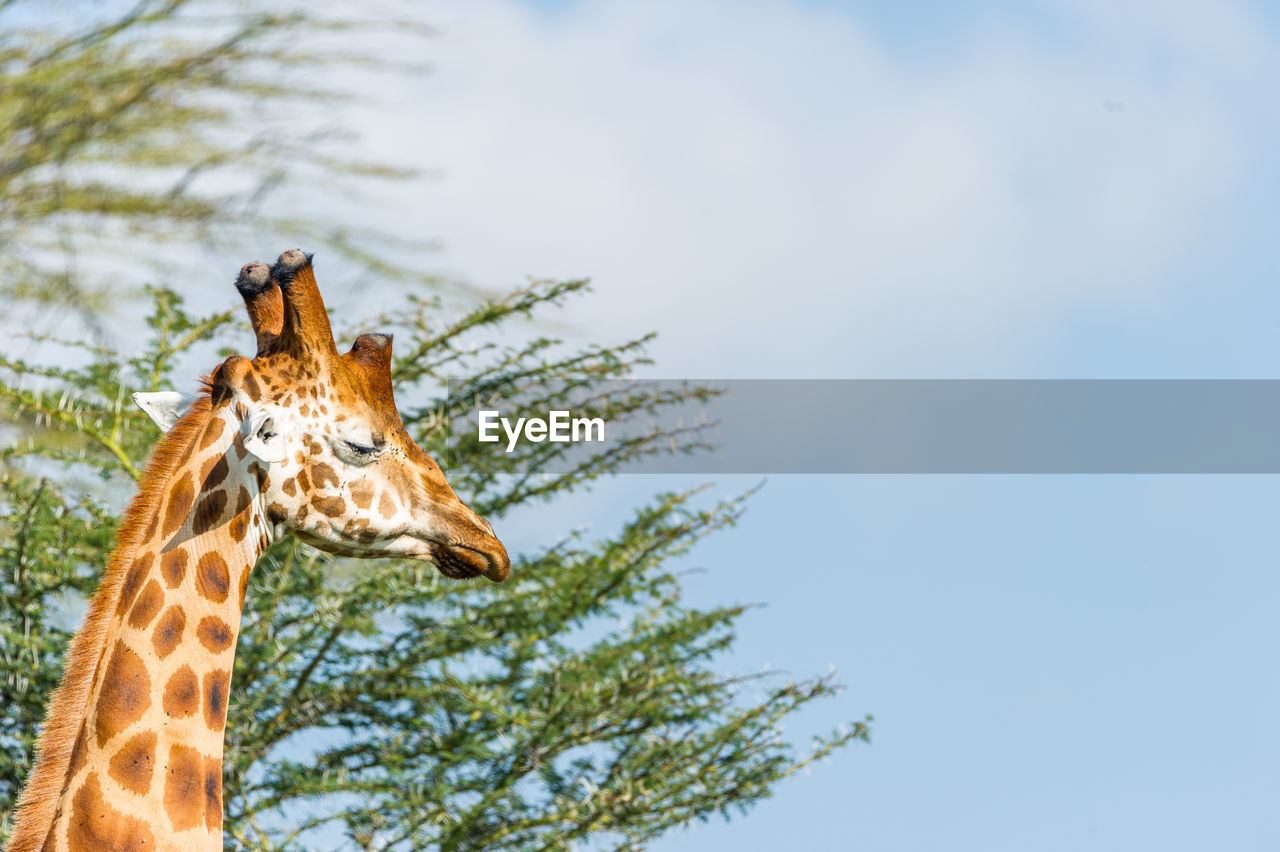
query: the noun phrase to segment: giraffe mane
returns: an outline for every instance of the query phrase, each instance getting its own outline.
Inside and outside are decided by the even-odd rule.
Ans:
[[[49,832],[66,779],[76,739],[84,722],[92,685],[104,651],[106,633],[118,603],[126,571],[144,537],[150,521],[160,509],[165,486],[174,473],[187,461],[192,445],[202,433],[212,411],[209,379],[202,379],[202,391],[188,412],[163,436],[153,452],[138,486],[139,490],[125,510],[103,578],[67,654],[62,680],[51,698],[42,733],[38,741],[36,761],[18,803],[15,827],[7,852],[37,852]]]

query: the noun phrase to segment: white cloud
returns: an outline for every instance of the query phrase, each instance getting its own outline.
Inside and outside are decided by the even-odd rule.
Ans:
[[[549,18],[507,1],[433,5],[427,15],[443,32],[431,57],[439,73],[393,97],[401,107],[367,129],[375,149],[444,173],[440,182],[406,196],[389,212],[445,244],[444,265],[490,287],[516,282],[526,275],[593,276],[599,293],[572,314],[587,336],[603,340],[657,328],[660,374],[736,376],[1016,375],[1004,359],[1063,312],[1155,306],[1189,255],[1217,250],[1200,236],[1247,185],[1251,148],[1247,99],[1276,77],[1276,52],[1227,4],[1172,15],[1154,6],[1144,15],[1114,12],[1110,4],[1073,7],[1069,38],[1000,23],[973,28],[935,56],[905,55],[877,42],[848,15],[779,3],[590,3]]]

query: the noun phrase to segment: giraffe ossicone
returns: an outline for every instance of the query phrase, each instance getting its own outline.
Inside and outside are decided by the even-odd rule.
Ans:
[[[222,750],[235,647],[251,569],[266,546],[288,532],[328,552],[361,557],[402,557],[433,562],[445,577],[505,580],[510,570],[508,555],[489,523],[456,496],[438,465],[412,440],[396,410],[391,379],[391,335],[362,334],[345,354],[337,350],[308,255],[293,249],[270,267],[259,263],[243,266],[236,282],[256,335],[255,357],[231,356],[215,368],[198,397],[166,392],[135,394],[135,401],[165,431],[125,516],[103,580],[69,652],[63,680],[50,705],[37,760],[23,793],[9,852],[86,852],[90,850],[161,850],[207,852],[222,849]]]

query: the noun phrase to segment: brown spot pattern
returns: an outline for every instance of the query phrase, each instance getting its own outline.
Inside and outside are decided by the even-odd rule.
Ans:
[[[204,777],[204,758],[196,749],[176,743],[170,748],[166,776],[164,795],[164,808],[175,831],[181,831],[201,825],[204,817],[203,785]]]
[[[150,788],[154,765],[157,734],[153,730],[134,735],[110,760],[108,774],[125,789],[139,795],[146,794]]]
[[[310,480],[305,469],[299,471],[297,478],[298,484],[303,493],[309,493],[311,490]]]
[[[261,396],[261,390],[253,374],[251,373],[246,373],[242,382],[242,387],[251,400],[257,402]]]
[[[389,519],[395,516],[397,508],[395,503],[386,491],[381,496],[379,503],[379,512],[385,518]]]
[[[410,496],[409,478],[406,476],[392,478],[391,484],[399,497],[402,503],[408,504]]]
[[[121,615],[127,612],[139,590],[142,586],[154,560],[154,553],[148,552],[134,560],[128,571],[122,586],[117,608],[117,612]]]
[[[226,478],[229,472],[229,464],[227,458],[224,454],[206,465],[201,488],[201,492],[209,492],[218,487]]]
[[[67,776],[68,780],[73,779],[84,765],[87,754],[87,728],[82,725],[80,732],[74,744]]]
[[[216,731],[221,730],[225,725],[230,674],[227,670],[218,669],[207,673],[204,677],[204,702],[203,709],[205,722],[209,729]]]
[[[140,656],[131,649],[121,640],[117,640],[103,677],[103,684],[97,705],[95,732],[99,747],[142,717],[150,703],[150,679],[145,665]]]
[[[210,830],[220,830],[222,823],[222,768],[220,760],[210,757],[206,757],[204,786],[205,798],[205,827]]]
[[[196,589],[205,598],[217,603],[223,603],[227,598],[230,587],[230,578],[227,564],[221,555],[215,552],[202,554],[196,566]]]
[[[147,584],[137,599],[129,615],[128,622],[130,626],[139,629],[144,629],[150,624],[164,603],[164,594],[158,581],[152,578]]]
[[[197,638],[206,649],[213,653],[219,653],[230,647],[234,638],[231,630],[226,622],[216,616],[207,616],[201,619],[196,631]]]
[[[312,499],[312,505],[327,516],[332,518],[340,516],[346,512],[346,502],[340,497],[317,497]]]
[[[170,678],[166,685],[162,700],[163,711],[169,716],[181,718],[193,715],[199,708],[200,698],[199,685],[195,674],[189,665],[182,665]]]
[[[214,416],[210,421],[203,434],[199,443],[199,450],[205,450],[220,438],[225,428],[225,422],[221,416]]]
[[[349,489],[353,500],[358,508],[366,510],[371,507],[375,491],[373,484],[366,479],[362,479],[352,482]]]
[[[163,660],[177,647],[181,640],[185,626],[186,617],[184,612],[180,606],[174,605],[168,608],[162,616],[153,633],[152,642],[158,657]]]
[[[227,503],[227,493],[223,490],[217,490],[203,498],[196,507],[192,522],[192,532],[198,536],[213,528],[221,519]]]
[[[331,483],[334,487],[338,487],[340,483],[338,475],[330,465],[323,463],[317,463],[312,466],[312,475],[316,488],[323,488],[327,483]]]
[[[96,772],[90,774],[84,784],[75,794],[72,801],[72,812],[68,828],[68,852],[150,852],[156,848],[153,832],[143,821],[117,811],[105,802]]]
[[[182,475],[171,489],[168,503],[163,524],[163,533],[166,537],[170,536],[180,528],[190,510],[194,496],[194,490],[190,475]]]
[[[281,486],[282,489],[286,495],[291,497],[296,495],[296,481],[294,477],[290,477],[283,482]]]
[[[237,515],[231,521],[228,526],[228,532],[233,541],[237,543],[243,541],[247,526],[247,521],[245,516],[241,515]]]
[[[163,554],[160,562],[161,572],[169,588],[176,588],[182,581],[185,575],[186,566],[188,559],[188,553],[183,548],[175,548]]]

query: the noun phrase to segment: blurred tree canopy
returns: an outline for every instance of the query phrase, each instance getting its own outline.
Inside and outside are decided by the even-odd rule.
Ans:
[[[595,845],[632,850],[686,822],[746,811],[792,772],[867,734],[865,722],[847,724],[800,750],[780,735],[785,718],[838,689],[830,676],[792,680],[767,672],[738,677],[716,670],[746,606],[697,609],[682,602],[678,559],[703,537],[735,523],[742,499],[713,504],[697,493],[658,494],[619,529],[597,540],[578,533],[513,554],[512,579],[500,586],[448,583],[420,562],[342,560],[287,539],[271,547],[254,571],[236,660],[224,763],[226,849],[553,850]],[[263,82],[273,64],[297,61],[286,47],[300,27],[331,31],[342,22],[205,4],[142,2],[107,22],[4,31],[0,233],[0,285],[10,297],[41,299],[57,310],[92,311],[111,291],[66,270],[65,256],[110,235],[120,250],[243,224],[242,214],[289,235],[289,246],[321,234],[324,223],[271,222],[251,209],[289,167],[335,169],[352,179],[383,174],[376,166],[330,161],[302,140],[210,143],[210,126],[233,124],[249,105],[300,97]],[[71,353],[33,360],[0,353],[0,405],[10,442],[0,455],[0,841],[4,838],[79,605],[94,589],[113,543],[120,494],[129,492],[158,433],[129,400],[130,391],[194,387],[194,376],[173,376],[174,362],[203,341],[231,342],[238,328],[231,311],[192,317],[178,292],[163,286],[146,290],[148,338],[118,352],[98,341],[62,343]],[[396,379],[406,425],[428,453],[443,454],[449,420],[477,395],[540,383],[566,389],[589,379],[627,379],[644,359],[645,339],[575,350],[545,336],[503,344],[514,319],[549,313],[587,286],[573,282],[536,282],[441,321],[437,299],[413,296],[378,320],[397,335]],[[699,435],[655,433],[619,454],[601,455],[565,474],[547,473],[557,444],[527,444],[514,454],[482,452],[476,444],[452,446],[450,480],[476,510],[493,518],[585,488],[635,456],[696,447]],[[693,386],[677,398],[636,382],[596,400],[588,416],[622,417],[710,392]],[[212,195],[181,176],[220,168],[254,180]],[[368,234],[324,242],[357,258],[375,249],[381,236]],[[414,409],[403,400],[430,398],[447,377],[455,382],[447,398]],[[119,184],[132,169],[154,175],[131,190]]]
[[[118,302],[121,288],[136,287],[142,268],[163,281],[200,247],[214,254],[244,243],[247,234],[276,246],[275,234],[352,260],[384,277],[432,280],[409,265],[424,244],[336,217],[379,180],[410,177],[410,171],[361,157],[358,133],[326,120],[335,104],[355,98],[377,101],[377,81],[423,70],[351,44],[430,38],[430,29],[407,18],[401,5],[362,4],[360,17],[340,4],[246,4],[206,0],[139,0],[135,3],[0,0],[0,252],[0,297],[8,302],[50,306],[62,316],[69,310],[96,331],[100,313]],[[323,220],[286,213],[326,206]],[[358,92],[341,82],[354,74],[365,84]],[[279,204],[284,192],[306,202]]]

